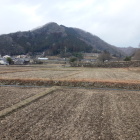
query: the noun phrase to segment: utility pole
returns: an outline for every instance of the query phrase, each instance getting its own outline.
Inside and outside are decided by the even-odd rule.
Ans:
[[[67,49],[65,45],[64,49],[65,57],[65,64],[66,62],[66,53]]]

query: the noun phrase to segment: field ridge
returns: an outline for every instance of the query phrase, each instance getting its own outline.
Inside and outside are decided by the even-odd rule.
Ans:
[[[48,89],[44,92],[37,94],[26,99],[21,101],[20,102],[15,104],[10,107],[4,109],[0,111],[0,118],[5,116],[10,113],[24,106],[25,106],[34,101],[41,98],[42,97],[48,94],[49,93],[59,89],[61,87],[55,87],[57,86],[53,87],[52,87]]]
[[[129,89],[134,89],[139,90],[140,88],[140,81],[132,81],[126,80],[128,81],[123,80],[119,81],[113,80],[100,80],[92,79],[94,80],[89,79],[77,80],[74,79],[74,80],[53,79],[45,79],[41,78],[39,79],[31,78],[25,79],[15,78],[0,78],[0,84],[7,85],[19,85],[40,86],[64,86],[81,87],[88,87],[105,88],[112,88]]]

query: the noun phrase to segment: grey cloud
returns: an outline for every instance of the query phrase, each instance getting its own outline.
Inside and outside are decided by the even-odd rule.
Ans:
[[[0,1],[0,15],[1,21],[0,34],[5,33],[12,32],[20,30],[27,30],[32,29],[52,21],[70,27],[75,27],[83,29],[94,34],[98,36],[107,42],[113,45],[122,47],[131,46],[137,47],[140,41],[139,37],[140,33],[139,29],[140,25],[140,17],[139,19],[140,7],[139,9],[140,1],[138,0],[104,0],[106,1],[100,0],[43,0],[30,0],[32,1],[26,0],[16,0],[12,1],[10,0]]]

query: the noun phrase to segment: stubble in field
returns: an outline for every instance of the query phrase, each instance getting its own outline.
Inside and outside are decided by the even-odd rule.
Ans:
[[[55,91],[27,106],[21,109],[2,119],[1,118],[0,130],[1,134],[0,139],[18,139],[22,140],[29,139],[42,139],[46,140],[53,139],[57,140],[64,139],[70,139],[77,140],[81,139],[86,140],[92,139],[93,140],[139,140],[140,136],[140,101],[140,95],[139,91],[127,91],[123,90],[117,91],[113,90],[81,89],[68,89],[62,89]]]

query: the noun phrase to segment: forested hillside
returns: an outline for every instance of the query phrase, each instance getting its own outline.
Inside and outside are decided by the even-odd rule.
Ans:
[[[80,29],[66,27],[62,25],[58,25],[57,23],[50,23],[43,26],[33,30],[29,31],[12,33],[5,35],[1,35],[0,38],[0,54],[3,55],[7,54],[11,55],[22,54],[30,53],[43,52],[45,51],[48,55],[55,55],[63,53],[84,52],[96,52],[105,50],[113,54],[120,55],[121,51],[116,47],[109,44],[105,42],[98,37]]]

